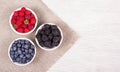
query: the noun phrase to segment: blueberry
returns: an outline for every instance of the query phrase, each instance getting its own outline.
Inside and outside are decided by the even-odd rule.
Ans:
[[[24,47],[25,49],[29,49],[29,45],[26,44]]]
[[[25,50],[26,55],[29,51],[25,49]]]
[[[32,56],[30,54],[26,54],[26,57],[29,58]]]
[[[27,40],[25,40],[25,43],[27,44],[31,43]]]
[[[18,56],[16,59],[17,63],[18,62],[21,60]]]
[[[23,48],[21,48],[21,51],[25,51],[25,49]]]
[[[17,47],[21,47],[21,44],[19,43],[18,42]]]
[[[20,58],[23,58],[25,56],[22,54],[21,53]]]
[[[18,54],[22,54],[22,51],[20,50],[18,50]]]
[[[35,48],[34,45],[31,44],[31,49],[34,49]]]
[[[18,49],[15,47],[13,47],[14,52],[16,50]]]
[[[34,51],[31,49],[29,49],[29,53],[32,53]]]
[[[48,39],[48,37],[46,35],[42,35],[42,39],[43,41],[47,41]]]

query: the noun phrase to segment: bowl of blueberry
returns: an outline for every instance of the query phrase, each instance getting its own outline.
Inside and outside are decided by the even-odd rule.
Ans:
[[[19,66],[24,66],[30,64],[34,59],[36,55],[36,48],[34,44],[30,39],[24,38],[18,38],[14,40],[10,45],[8,51],[8,55],[11,61],[15,64]]]
[[[57,25],[53,23],[45,23],[41,25],[37,30],[35,34],[35,40],[38,46],[42,49],[47,51],[51,51],[56,49],[59,48],[59,47],[61,44],[63,40],[63,34],[61,28]]]
[[[22,8],[19,8],[13,11],[10,17],[9,22],[12,29],[12,30],[18,34],[23,35],[29,34],[34,31],[37,25],[38,20],[37,17],[37,16],[34,11],[30,9],[25,7],[20,7]]]

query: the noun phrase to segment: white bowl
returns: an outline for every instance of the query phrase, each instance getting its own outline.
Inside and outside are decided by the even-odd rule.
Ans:
[[[56,49],[59,48],[59,47],[61,44],[63,40],[63,33],[60,27],[57,25],[53,23],[45,23],[40,26],[39,27],[36,32],[35,35],[35,40],[38,46],[42,49],[47,51],[51,51]],[[45,24],[54,25],[56,25],[59,30],[60,30],[61,36],[61,40],[59,44],[59,45],[52,48],[42,47],[39,43],[36,37],[37,34],[40,29],[42,29],[42,28]]]
[[[34,28],[30,31],[26,33],[21,33],[15,30],[12,25],[11,22],[12,17],[15,11],[21,10],[22,6],[21,8],[19,8],[13,11],[11,15],[10,16],[9,22],[10,26],[14,32],[20,35],[26,35],[32,33],[35,29],[37,25],[38,21],[37,15],[36,15],[34,11],[26,7],[25,8],[30,11],[31,11],[34,16],[35,16],[36,22]]]
[[[31,63],[34,59],[36,55],[36,46],[35,45],[30,39],[26,38],[18,38],[14,40],[13,40],[10,45],[8,51],[8,55],[11,61],[16,65],[21,66],[25,66]],[[34,44],[35,50],[34,48],[35,52],[35,53],[32,59],[30,59],[32,60],[27,63],[23,64],[22,64],[15,62],[14,63],[10,56],[10,49],[12,45],[16,40],[20,40],[20,39],[24,40],[28,40],[33,46]]]

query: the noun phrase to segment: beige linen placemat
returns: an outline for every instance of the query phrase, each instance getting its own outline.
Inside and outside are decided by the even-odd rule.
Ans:
[[[0,0],[0,72],[46,72],[60,57],[64,55],[66,51],[68,51],[77,39],[78,37],[76,33],[70,28],[69,28],[67,24],[65,23],[50,10],[41,0]],[[39,20],[37,28],[43,23],[48,22],[52,22],[58,24],[61,28],[63,32],[64,38],[62,45],[57,49],[53,51],[49,52],[41,50],[37,45],[37,54],[33,62],[30,64],[26,66],[22,67],[15,65],[11,62],[8,56],[8,48],[11,42],[15,39],[19,37],[26,37],[30,39],[36,44],[34,39],[34,35],[36,30],[31,34],[24,36],[19,35],[12,31],[12,30],[9,25],[9,17],[12,11],[17,8],[21,7],[23,6],[28,7],[32,9],[37,15]]]

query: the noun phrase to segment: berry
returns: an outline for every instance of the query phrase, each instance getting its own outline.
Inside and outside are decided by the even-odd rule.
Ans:
[[[26,14],[30,14],[32,13],[28,10],[26,10],[25,12]]]
[[[30,30],[32,30],[34,27],[34,25],[29,25],[28,28]]]
[[[22,23],[21,21],[17,21],[16,23],[19,27]]]
[[[21,33],[23,33],[23,29],[22,28],[18,28],[17,31]]]
[[[18,11],[15,11],[13,15],[16,16],[18,16]]]
[[[16,22],[16,21],[13,17],[11,20],[12,25],[13,24],[17,23]]]
[[[19,16],[24,16],[24,12],[20,11],[19,14]]]
[[[27,10],[25,9],[27,8],[23,7],[22,6],[21,11],[25,12]]]
[[[29,19],[28,20],[31,18],[30,15],[25,15],[25,19]]]
[[[28,29],[24,29],[25,34],[26,33],[30,31]]]
[[[36,19],[35,18],[31,18],[30,22],[31,24],[35,24],[36,23]]]

